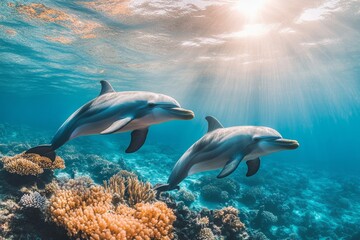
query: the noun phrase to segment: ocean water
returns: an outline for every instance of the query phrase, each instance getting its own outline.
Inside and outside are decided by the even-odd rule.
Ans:
[[[247,125],[266,126],[276,129],[285,138],[298,140],[300,147],[296,150],[279,152],[261,158],[261,167],[257,174],[249,178],[245,177],[246,164],[240,164],[239,168],[224,181],[216,179],[219,170],[196,174],[184,180],[179,186],[194,195],[194,200],[187,205],[194,211],[204,208],[219,209],[225,206],[233,206],[239,209],[240,216],[253,239],[276,239],[360,239],[359,223],[360,219],[360,139],[360,2],[356,0],[292,1],[259,0],[247,1],[170,1],[114,0],[110,1],[92,0],[73,1],[65,0],[23,1],[1,0],[0,5],[0,155],[17,154],[26,149],[17,146],[22,143],[29,147],[49,143],[56,131],[67,118],[82,105],[99,95],[101,79],[110,82],[116,91],[149,91],[168,95],[176,99],[184,108],[194,110],[195,118],[189,121],[177,120],[151,126],[144,146],[137,153],[125,154],[130,138],[130,132],[103,136],[99,135],[80,137],[69,142],[57,152],[61,156],[80,155],[82,166],[64,156],[67,169],[54,172],[56,177],[91,176],[96,183],[101,184],[103,179],[90,163],[86,166],[86,154],[93,154],[116,166],[124,164],[143,179],[153,184],[166,182],[173,166],[183,153],[207,131],[206,115],[214,116],[226,127]],[[250,215],[264,208],[266,212],[274,215],[278,221],[263,221],[260,225]],[[0,239],[18,239],[10,229],[6,235],[0,234]],[[15,199],[2,189],[0,201]],[[239,189],[234,192],[220,191],[234,183]],[[215,188],[213,196],[206,196],[206,185]],[[174,190],[174,197],[180,202],[183,198]],[[214,196],[223,193],[219,200]]]

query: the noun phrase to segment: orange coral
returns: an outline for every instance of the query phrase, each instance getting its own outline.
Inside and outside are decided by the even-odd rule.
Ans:
[[[155,198],[155,192],[152,188],[151,184],[148,182],[145,183],[138,180],[137,176],[133,173],[122,170],[118,173],[112,176],[108,181],[104,181],[104,186],[107,192],[112,193],[114,198],[115,202],[126,203],[131,206],[141,202],[152,202]]]
[[[53,162],[48,158],[35,154],[28,154],[22,153],[12,157],[6,156],[1,159],[4,164],[4,169],[9,172],[21,175],[38,175],[44,172],[44,169],[48,169],[52,170],[57,169],[65,169],[65,164],[63,159],[57,156],[54,162]]]
[[[51,220],[57,224],[66,228],[70,236],[91,239],[136,239],[140,240],[145,239],[158,239],[167,240],[172,238],[172,225],[175,220],[175,216],[171,209],[168,208],[165,203],[160,202],[150,203],[138,203],[132,208],[122,204],[116,207],[112,203],[112,195],[100,186],[93,186],[89,187],[78,187],[70,189],[66,189],[62,188],[58,189],[50,199],[49,211]]]

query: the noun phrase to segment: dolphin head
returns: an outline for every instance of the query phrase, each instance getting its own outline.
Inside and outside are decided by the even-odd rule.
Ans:
[[[194,118],[194,113],[193,111],[182,108],[178,102],[173,98],[169,96],[162,94],[156,94],[147,101],[147,105],[146,107],[148,112],[152,115],[156,122],[158,122],[158,123],[177,119],[180,120],[189,120]]]
[[[258,127],[255,132],[255,133],[252,138],[253,141],[256,146],[255,150],[257,154],[261,155],[259,156],[267,155],[271,153],[280,151],[285,150],[290,150],[295,149],[299,147],[299,143],[295,140],[285,139],[280,135],[280,133],[275,130],[271,128],[265,127]]]

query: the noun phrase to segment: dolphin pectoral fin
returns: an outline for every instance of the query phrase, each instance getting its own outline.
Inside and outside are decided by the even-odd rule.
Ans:
[[[120,130],[120,129],[124,127],[129,123],[130,123],[132,119],[131,117],[127,117],[119,120],[112,123],[111,126],[101,132],[101,134],[110,134]]]
[[[237,156],[232,158],[227,162],[222,170],[217,177],[218,178],[223,178],[229,175],[236,170],[236,169],[242,160],[243,158],[242,154],[240,157],[239,155]]]
[[[248,167],[248,170],[246,176],[248,177],[253,175],[256,174],[259,169],[260,165],[260,158],[255,158],[257,159],[250,160],[249,159],[246,163]]]
[[[106,80],[102,80],[100,81],[101,85],[101,91],[99,95],[100,96],[107,93],[114,92],[115,92],[115,91],[109,82],[105,81]]]
[[[139,129],[132,131],[131,136],[131,142],[129,146],[126,150],[125,152],[127,153],[131,153],[135,152],[141,148],[144,143],[146,139],[149,128],[145,128],[143,129]]]
[[[208,124],[208,132],[210,132],[219,128],[223,128],[222,124],[215,118],[211,116],[207,116],[205,119],[207,120]]]

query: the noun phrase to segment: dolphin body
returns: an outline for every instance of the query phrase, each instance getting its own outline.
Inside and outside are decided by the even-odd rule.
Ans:
[[[166,95],[149,92],[137,91],[115,92],[111,85],[106,81],[100,81],[102,88],[99,96],[84,105],[72,114],[60,127],[49,145],[42,145],[30,149],[25,153],[35,153],[49,158],[53,160],[56,158],[55,150],[62,146],[68,141],[77,137],[81,136],[97,134],[108,134],[131,131],[131,142],[129,146],[126,150],[126,153],[131,153],[137,151],[145,142],[149,126],[160,123],[176,119],[183,120],[188,120],[194,118],[194,112],[181,108],[179,103],[174,99]]]
[[[297,141],[285,139],[275,130],[269,127],[253,126],[240,126],[224,128],[218,120],[213,117],[209,116],[205,118],[208,122],[208,132],[188,149],[177,162],[174,167],[166,184],[159,185],[154,188],[158,191],[167,191],[179,188],[178,184],[188,176],[201,172],[223,168],[217,177],[222,178],[227,176],[234,172],[242,160],[247,163],[248,169],[246,176],[252,176],[257,172],[260,166],[260,157],[275,152],[292,149],[296,149],[299,145]]]

